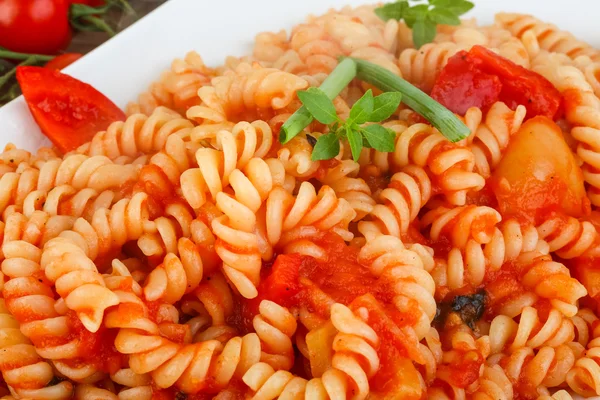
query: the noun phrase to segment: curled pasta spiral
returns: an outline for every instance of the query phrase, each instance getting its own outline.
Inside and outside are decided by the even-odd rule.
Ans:
[[[555,25],[545,23],[529,15],[509,13],[498,13],[496,16],[496,21],[499,25],[508,30],[515,36],[521,38],[525,32],[531,30],[535,35],[542,49],[552,52],[557,52],[567,54],[570,58],[575,58],[582,55],[590,57],[593,61],[600,61],[600,52],[586,43],[578,40],[569,32],[559,30]]]
[[[493,229],[493,234],[490,241],[483,246],[476,239],[468,239],[464,248],[455,247],[450,250],[446,258],[437,260],[436,266],[431,273],[437,284],[437,288],[447,287],[451,290],[459,289],[468,285],[473,288],[477,287],[483,283],[487,271],[498,271],[504,263],[514,260],[522,253],[537,251],[544,254],[548,254],[548,244],[540,239],[537,230],[531,225],[522,226],[516,220],[512,219],[503,222]]]
[[[102,155],[114,160],[122,156],[133,158],[141,154],[148,154],[157,152],[163,149],[169,136],[174,135],[184,138],[189,136],[193,124],[175,112],[164,108],[158,108],[148,116],[141,114],[133,114],[124,121],[113,122],[107,129],[96,134],[91,141],[77,149],[78,153],[94,156]]]
[[[473,153],[469,148],[456,144],[452,144],[436,130],[428,125],[419,123],[407,127],[403,121],[394,121],[383,124],[397,133],[394,153],[382,153],[372,150],[363,152],[358,162],[362,165],[375,164],[383,173],[395,168],[401,168],[411,164],[415,164],[428,170],[431,179],[437,184],[450,203],[457,205],[463,205],[466,201],[466,193],[471,190],[477,191],[484,187],[485,182],[482,176],[473,171],[475,159]]]
[[[359,261],[364,264],[369,265],[373,274],[378,277],[384,277],[391,282],[394,293],[394,305],[400,312],[415,312],[415,308],[418,309],[418,317],[413,326],[408,326],[404,328],[407,332],[407,337],[414,339],[413,348],[419,348],[418,343],[429,331],[431,322],[436,314],[436,304],[433,295],[435,291],[435,283],[430,275],[425,269],[424,263],[419,254],[411,250],[406,249],[400,239],[390,236],[379,236],[363,246],[359,254]]]
[[[522,283],[525,288],[531,290],[539,296],[543,298],[549,299],[552,305],[566,316],[571,317],[577,313],[577,308],[576,304],[577,300],[587,294],[585,287],[577,280],[571,277],[569,269],[562,264],[553,260],[549,255],[543,255],[536,251],[521,254],[514,262]]]
[[[138,169],[135,165],[117,165],[104,156],[89,157],[84,155],[72,155],[61,159],[52,159],[43,163],[39,169],[31,167],[26,168],[21,172],[8,172],[0,177],[0,211],[4,211],[9,205],[23,206],[26,199],[35,199],[39,196],[47,194],[53,187],[66,184],[77,190],[90,189],[100,192],[108,189],[121,187],[124,183],[132,181],[137,177]]]
[[[265,236],[265,217],[261,214],[257,214],[267,196],[273,191],[285,184],[285,174],[281,165],[276,160],[272,159],[265,161],[255,157],[246,166],[243,172],[237,169],[230,174],[229,181],[233,192],[232,196],[222,191],[216,194],[216,206],[224,214],[212,221],[212,229],[217,239],[215,243],[215,250],[223,262],[223,271],[243,296],[247,298],[254,298],[257,294],[256,286],[259,282],[261,265],[261,258],[270,259],[272,252]]]
[[[277,370],[281,369],[288,370],[293,366],[294,360],[294,349],[292,343],[292,338],[296,331],[297,325],[295,317],[285,308],[273,302],[266,300],[262,300],[259,306],[259,313],[253,318],[253,325],[254,329],[261,341],[262,345],[262,350],[261,361],[267,363]]]
[[[480,123],[472,132],[472,138],[468,138],[471,142],[470,146],[475,158],[475,170],[486,178],[490,176],[493,169],[499,162],[508,143],[511,136],[518,131],[526,115],[526,108],[520,104],[515,111],[511,110],[503,102],[496,102],[489,109],[485,117],[485,122]],[[469,109],[467,113],[481,113],[480,109]],[[467,119],[472,117],[466,116]]]
[[[124,328],[119,331],[115,340],[115,345],[118,351],[129,356],[129,364],[132,371],[137,374],[150,374],[155,386],[162,389],[176,386],[184,392],[192,394],[197,393],[201,390],[224,388],[234,377],[240,377],[253,365],[260,361],[261,353],[260,341],[257,335],[252,333],[241,337],[235,337],[223,344],[215,339],[192,344],[184,343],[177,343],[159,335]]]
[[[298,178],[307,178],[313,176],[317,171],[322,162],[318,161],[312,161],[311,157],[313,148],[305,137],[298,135],[283,146],[277,153],[277,157],[283,164],[287,173]]]
[[[336,166],[327,170],[322,178],[318,178],[320,182],[332,188],[339,198],[346,199],[357,214],[353,221],[358,221],[371,212],[376,201],[371,197],[371,190],[364,180],[355,176],[361,168],[359,164],[351,160],[343,160]]]
[[[177,241],[178,252],[179,257],[172,253],[167,254],[161,264],[152,270],[147,279],[144,289],[145,299],[152,301],[160,299],[170,304],[177,302],[187,293],[194,291],[202,279],[203,271],[202,260],[198,248],[190,239],[182,238]]]
[[[379,195],[379,204],[374,205],[369,215],[371,221],[360,221],[357,228],[369,241],[373,235],[385,234],[398,237],[407,232],[411,222],[415,220],[420,210],[429,200],[432,193],[431,182],[425,170],[415,165],[409,165],[391,177],[390,184]]]
[[[64,299],[67,307],[76,312],[84,326],[91,332],[96,332],[101,325],[105,308],[118,304],[118,297],[107,288],[93,261],[100,255],[106,254],[114,248],[122,246],[125,242],[139,238],[144,231],[144,223],[148,221],[145,206],[146,195],[139,193],[131,199],[124,199],[118,202],[109,210],[102,209],[97,211],[90,222],[82,218],[78,219],[71,230],[62,232],[59,236],[47,242],[40,257],[40,264],[47,278],[55,285],[57,293]]]
[[[270,193],[266,203],[266,233],[268,241],[273,245],[277,244],[285,233],[290,232],[296,228],[311,226],[321,231],[333,230],[347,240],[353,238],[348,230],[348,224],[355,218],[356,213],[345,199],[337,197],[333,189],[327,186],[322,186],[318,193],[313,185],[308,182],[303,182],[300,186],[297,195],[293,196],[282,188],[276,188]]]
[[[560,311],[553,309],[551,310],[545,320],[541,320],[536,309],[532,307],[525,307],[522,312],[518,323],[511,318],[503,315],[496,316],[492,321],[489,334],[490,338],[492,354],[503,352],[506,346],[507,353],[511,353],[518,349],[525,347],[536,349],[547,346],[554,347],[571,342],[575,337],[575,333],[573,324],[571,320],[564,317]]]
[[[598,234],[593,224],[588,221],[580,221],[575,218],[566,216],[556,216],[556,217],[545,220],[541,225],[537,227],[540,237],[547,241],[551,252],[555,252],[561,258],[568,259],[578,257],[582,255],[592,248],[597,247]]]
[[[175,59],[172,64],[170,69],[164,72],[159,80],[153,83],[148,90],[139,95],[137,103],[135,102],[129,103],[126,108],[127,115],[131,115],[141,113],[149,116],[158,107],[165,106],[179,111],[184,112],[191,106],[199,104],[199,100],[197,94],[198,89],[203,86],[208,85],[215,72],[206,66],[198,53],[193,51],[186,54],[185,59]]]
[[[290,105],[294,100],[295,91],[307,88],[309,84],[303,79],[295,75],[272,68],[265,68],[256,63],[255,64],[241,63],[232,71],[227,71],[222,75],[212,79],[212,86],[203,86],[198,91],[198,95],[202,101],[201,105],[192,107],[187,112],[187,117],[198,122],[208,121],[209,122],[218,123],[234,119],[232,117],[248,111],[253,112],[264,109],[280,110]]]
[[[115,383],[123,387],[119,392],[117,396],[119,400],[150,400],[152,396],[151,377],[147,374],[137,374],[128,368],[123,368],[110,375],[111,380]]]
[[[401,52],[398,61],[403,78],[406,79],[424,91],[428,93],[430,92],[440,72],[447,62],[449,58],[462,49],[453,42],[446,42],[444,43],[430,43],[426,44],[419,49],[406,49]]]
[[[513,389],[512,384],[501,367],[497,365],[491,366],[484,365],[482,373],[479,382],[479,388],[472,395],[473,400],[508,400],[513,398]]]
[[[284,29],[278,32],[262,32],[256,35],[253,54],[256,59],[260,61],[273,62],[280,58],[289,47],[287,41],[287,35]]]
[[[379,339],[375,331],[347,307],[337,303],[331,306],[331,320],[335,328],[339,331],[336,335],[333,342],[333,355],[330,368],[325,371],[322,376],[314,378],[309,381],[282,370],[276,371],[269,365],[265,363],[258,363],[252,366],[244,375],[242,380],[254,393],[252,397],[253,400],[294,397],[301,399],[316,399],[345,398],[365,399],[369,393],[369,379],[379,370],[379,357],[376,349],[379,343]]]
[[[492,240],[495,230],[496,225],[500,222],[501,218],[500,214],[495,209],[485,206],[479,206],[469,205],[460,207],[448,208],[441,206],[434,209],[425,214],[421,221],[422,226],[426,227],[430,226],[430,238],[435,241],[441,239],[444,235],[450,240],[454,247],[461,249],[465,248],[470,240],[474,240],[477,244],[484,244],[488,243]]]
[[[72,385],[67,382],[46,386],[54,377],[52,366],[38,355],[35,348],[19,329],[19,323],[7,310],[4,300],[0,298],[0,370],[7,385],[18,395],[23,398],[32,398],[47,399],[51,398],[66,399],[72,395]]]
[[[600,395],[600,339],[597,337],[590,342],[584,356],[576,361],[574,366],[568,373],[566,379],[570,388],[576,393],[586,397],[591,397]]]
[[[527,347],[521,348],[509,355],[503,354],[498,354],[490,357],[488,362],[493,365],[499,364],[503,369],[507,376],[514,385],[518,382],[526,383],[528,387],[536,388],[538,393],[545,393],[549,394],[547,388],[552,388],[564,384],[569,372],[579,357],[580,351],[578,347],[571,344],[563,344],[556,347],[543,347],[537,350]]]

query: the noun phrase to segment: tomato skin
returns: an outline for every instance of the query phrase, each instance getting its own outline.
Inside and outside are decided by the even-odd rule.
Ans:
[[[44,67],[48,69],[55,70],[61,70],[81,58],[84,54],[76,53],[66,53],[58,56],[49,61]]]
[[[481,46],[476,45],[467,53],[463,51],[453,56],[441,72],[432,91],[432,97],[454,112],[463,115],[469,107],[478,107],[484,110],[496,101],[501,101],[514,110],[519,105],[524,105],[527,110],[527,119],[539,115],[554,119],[558,119],[562,110],[562,97],[559,91],[544,77],[512,62]]]
[[[55,145],[61,152],[65,153],[74,149],[88,141],[98,132],[104,130],[114,121],[125,120],[126,116],[112,101],[91,86],[76,79],[56,71],[41,67],[24,66],[17,68],[16,76],[26,101],[33,116],[43,132]]]
[[[463,116],[470,107],[477,107],[485,110],[489,108],[498,98],[502,89],[502,85],[498,77],[480,71],[473,62],[469,60],[467,51],[462,51],[457,54],[448,60],[446,67],[442,70],[434,87],[431,93],[431,97],[447,107],[452,111]]]
[[[69,22],[69,1],[65,0],[0,0],[0,46],[16,52],[43,54],[55,54],[67,47],[71,39],[71,30]]]

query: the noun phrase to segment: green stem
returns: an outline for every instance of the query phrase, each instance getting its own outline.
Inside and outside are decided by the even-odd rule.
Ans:
[[[338,65],[327,77],[319,87],[327,96],[332,101],[352,80],[356,75],[357,68],[355,63],[351,58],[346,58],[338,64]],[[313,117],[306,107],[302,106],[282,125],[279,139],[281,143],[286,143],[297,135],[313,121]]]
[[[386,69],[364,60],[352,58],[356,64],[357,68],[357,78],[374,85],[383,91],[393,91],[402,93],[402,102],[407,105],[430,122],[435,127],[451,142],[456,142],[462,140],[470,134],[469,128],[449,110],[407,81],[399,77]]]
[[[32,57],[35,57],[39,62],[52,60],[56,56],[52,55],[31,54],[15,52],[2,48],[0,48],[0,58],[8,59],[21,60],[27,60]]]
[[[46,62],[45,58],[40,58],[36,55],[31,55],[29,58],[22,62],[17,66],[13,68],[0,77],[0,88],[4,86],[16,73],[18,67],[21,66],[35,65],[42,62]],[[41,56],[44,57],[46,56]]]
[[[81,19],[86,22],[95,27],[99,31],[103,31],[107,33],[110,37],[112,37],[116,35],[115,31],[101,18],[94,16],[83,16]]]

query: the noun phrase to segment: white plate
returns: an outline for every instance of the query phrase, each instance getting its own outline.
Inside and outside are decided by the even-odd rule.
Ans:
[[[94,86],[122,107],[132,100],[166,69],[174,58],[181,57],[191,50],[197,50],[208,65],[220,65],[227,55],[243,55],[251,52],[254,36],[261,31],[289,30],[292,25],[302,22],[307,15],[323,13],[329,9],[375,2],[370,0],[171,0],[146,17],[67,68],[65,72]],[[545,21],[554,23],[600,49],[600,27],[597,20],[600,15],[600,0],[502,0],[474,0],[477,6],[468,14],[475,17],[482,23],[492,23],[495,12],[504,11],[530,13]],[[0,146],[10,142],[29,150],[35,150],[48,142],[33,120],[21,96],[0,109]]]
[[[374,1],[366,0],[170,0],[148,16],[67,68],[66,72],[94,86],[122,107],[132,100],[165,70],[174,58],[181,57],[190,50],[198,51],[208,65],[219,65],[228,54],[241,55],[251,52],[253,39],[256,33],[268,30],[289,29],[293,25],[300,22],[310,13],[322,13],[332,7],[340,7],[347,4],[356,5]],[[598,24],[600,0],[505,0],[501,2],[494,0],[475,0],[476,6],[469,15],[477,17],[482,23],[490,23],[496,11],[510,11],[531,13],[544,20],[555,23],[594,45],[600,48],[600,28]],[[34,150],[48,143],[34,122],[22,98],[18,98],[0,109],[0,145],[11,142],[22,148]]]

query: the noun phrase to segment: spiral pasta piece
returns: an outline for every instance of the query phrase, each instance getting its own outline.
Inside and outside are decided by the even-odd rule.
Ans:
[[[343,160],[336,166],[327,170],[322,178],[318,178],[320,182],[332,188],[339,198],[346,199],[357,214],[353,221],[358,221],[371,212],[376,201],[371,197],[371,190],[364,180],[355,176],[361,168],[359,164],[351,160]]]
[[[203,271],[202,259],[198,250],[194,243],[190,239],[184,238],[180,238],[177,243],[179,257],[172,253],[167,254],[164,259],[162,264],[156,267],[148,276],[144,289],[145,299],[152,301],[160,299],[166,302],[172,304],[178,301],[187,293],[194,291],[202,279]]]
[[[262,343],[262,350],[261,361],[270,365],[274,368],[288,370],[293,366],[294,360],[294,350],[292,344],[292,338],[296,331],[297,325],[295,317],[285,308],[273,302],[266,300],[262,300],[259,306],[259,313],[253,318],[253,325],[254,329]]]
[[[296,91],[308,87],[308,83],[303,79],[295,75],[272,68],[265,68],[256,63],[255,64],[241,63],[232,71],[225,71],[223,75],[213,78],[210,86],[203,86],[198,91],[198,95],[202,101],[201,105],[192,107],[186,113],[187,117],[198,122],[207,122],[218,123],[234,119],[233,116],[246,112],[255,112],[266,109],[279,110],[288,106],[292,103]]]
[[[20,172],[8,172],[0,177],[0,211],[4,211],[9,205],[23,206],[25,201],[29,199],[35,200],[39,196],[46,195],[53,187],[67,184],[76,190],[91,189],[100,192],[113,188],[119,188],[124,184],[133,180],[137,177],[138,171],[137,167],[133,165],[117,165],[107,158],[103,156],[88,157],[84,155],[72,155],[61,159],[52,159],[45,162],[38,168],[29,167]]]
[[[363,152],[358,160],[361,165],[375,164],[382,172],[395,171],[412,163],[424,168],[426,167],[432,181],[439,187],[450,203],[457,205],[465,204],[467,191],[479,191],[485,184],[484,177],[473,171],[475,160],[474,155],[470,149],[461,145],[451,143],[435,129],[428,125],[420,123],[407,126],[403,121],[392,121],[383,124],[397,133],[394,153],[382,153],[372,150]]]
[[[444,235],[450,240],[454,247],[461,249],[465,249],[470,239],[479,244],[484,244],[488,243],[492,240],[495,230],[496,225],[500,222],[501,218],[500,214],[495,209],[485,206],[479,206],[469,205],[460,207],[448,208],[441,206],[430,211],[423,216],[421,223],[423,227],[430,227],[430,238],[435,241],[441,239]]]
[[[553,388],[562,385],[565,381],[569,372],[576,362],[579,357],[579,349],[575,346],[568,344],[564,344],[554,348],[550,347],[543,347],[537,350],[526,347],[517,350],[510,355],[500,354],[490,357],[489,363],[493,365],[500,365],[513,385],[513,386],[519,382],[526,384],[530,388],[535,388],[538,393],[548,392],[547,388]]]
[[[492,354],[503,352],[506,348],[507,353],[512,353],[517,349],[528,347],[534,350],[545,346],[552,347],[556,347],[571,342],[575,338],[575,334],[573,322],[569,318],[565,318],[559,310],[551,309],[545,320],[541,320],[536,309],[532,307],[525,307],[522,312],[518,323],[511,318],[503,315],[496,316],[492,321],[489,334],[490,338]]]
[[[359,317],[348,308],[336,302],[331,308],[331,320],[334,326],[338,331],[333,342],[333,355],[330,368],[325,371],[321,377],[316,377],[309,381],[282,370],[276,371],[269,365],[265,363],[257,363],[247,370],[242,379],[247,386],[254,392],[252,399],[290,398],[291,395],[301,399],[313,399],[348,398],[365,399],[369,393],[369,379],[379,370],[379,357],[376,350],[379,340],[376,332]]]
[[[148,115],[140,114],[133,114],[124,121],[113,122],[107,129],[96,134],[89,143],[84,144],[75,152],[92,156],[105,156],[112,160],[125,156],[133,159],[141,154],[151,154],[163,150],[170,135],[176,135],[182,138],[189,137],[193,124],[175,112],[165,108],[158,108]]]
[[[498,365],[490,366],[485,365],[479,382],[479,387],[475,393],[471,396],[475,400],[508,400],[513,398],[513,386],[503,370]]]
[[[63,384],[47,385],[54,377],[52,366],[38,355],[35,348],[19,329],[19,323],[7,310],[4,300],[0,298],[0,370],[7,385],[18,395],[25,398],[29,397],[43,399],[55,398],[60,399],[69,399],[72,394],[72,385],[67,382]]]
[[[308,178],[316,174],[321,164],[321,161],[312,161],[311,157],[313,148],[305,137],[298,135],[283,146],[277,153],[277,158],[282,162],[287,173],[298,178]],[[342,153],[343,149],[339,152]]]
[[[572,369],[567,374],[566,380],[570,388],[576,393],[586,397],[591,397],[600,395],[600,341],[597,337],[588,344],[588,348],[583,357],[578,359]]]
[[[229,178],[233,195],[222,192],[216,194],[216,206],[224,214],[212,221],[212,229],[217,239],[215,246],[216,252],[223,261],[223,270],[227,276],[244,297],[250,298],[256,297],[262,263],[261,259],[270,259],[272,252],[266,238],[264,217],[257,213],[269,194],[279,189],[286,193],[288,192],[280,186],[285,184],[285,180],[282,166],[272,159],[265,161],[255,157],[246,166],[243,172],[237,169],[232,172]]]
[[[419,312],[414,325],[403,327],[407,332],[406,336],[414,341],[411,346],[415,349],[419,347],[418,343],[429,331],[431,322],[436,314],[436,304],[433,295],[435,291],[435,283],[430,275],[426,270],[420,255],[413,251],[406,249],[400,239],[390,236],[380,236],[364,245],[359,254],[359,262],[368,265],[375,276],[384,278],[390,282],[394,291],[393,305],[401,312],[410,312],[415,313],[415,308]]]
[[[274,246],[281,240],[283,235],[295,229],[311,226],[321,231],[334,230],[347,240],[353,239],[347,225],[356,217],[356,213],[352,208],[349,202],[342,198],[338,198],[334,190],[328,186],[322,186],[318,193],[313,185],[309,182],[303,182],[300,187],[295,197],[280,187],[271,191],[266,203],[266,233],[268,242]]]
[[[487,112],[485,117],[485,121],[481,123],[474,129],[472,127],[472,134],[470,148],[474,155],[475,159],[475,170],[485,178],[489,177],[491,173],[502,157],[503,153],[507,146],[512,135],[518,131],[526,115],[526,108],[520,104],[514,112],[502,102],[495,102]],[[466,114],[475,113],[481,114],[480,109],[469,109]]]
[[[109,210],[97,210],[90,223],[81,217],[74,224],[72,230],[63,232],[56,238],[52,239],[45,244],[40,259],[40,265],[48,279],[55,284],[57,293],[64,299],[67,307],[76,312],[84,326],[91,332],[96,332],[101,325],[105,309],[118,304],[118,298],[111,290],[107,289],[102,278],[92,260],[110,251],[115,247],[119,247],[129,240],[136,239],[144,232],[144,222],[148,222],[145,204],[146,195],[139,193],[129,200],[125,199],[118,202]]]
[[[547,241],[551,252],[555,252],[561,258],[568,259],[581,256],[591,249],[597,247],[598,234],[593,224],[588,221],[580,221],[575,218],[566,216],[558,216],[545,220],[537,229],[541,238]]]
[[[398,61],[403,78],[407,80],[429,94],[440,72],[447,62],[449,58],[462,49],[456,43],[448,42],[444,43],[429,43],[424,45],[419,49],[406,49],[401,52]]]
[[[432,193],[431,182],[426,172],[423,168],[410,164],[391,177],[390,184],[379,195],[379,203],[374,206],[369,214],[370,221],[360,221],[357,229],[369,240],[375,235],[384,234],[398,237],[407,232],[411,222],[415,220],[420,210],[429,200]]]
[[[531,30],[538,40],[541,48],[548,51],[563,53],[572,58],[584,55],[589,57],[595,61],[600,61],[600,52],[586,43],[578,40],[569,32],[559,30],[555,25],[545,23],[530,15],[511,13],[498,13],[495,18],[497,23],[504,28],[508,30],[515,36],[521,38],[524,33]]]
[[[176,59],[171,63],[171,68],[163,73],[158,81],[152,83],[148,90],[139,95],[137,102],[132,102],[127,105],[126,110],[127,115],[140,114],[149,115],[162,106],[174,109],[183,113],[191,106],[199,104],[199,100],[197,96],[197,92],[199,88],[210,83],[210,80],[216,72],[206,66],[198,53],[193,51],[186,54],[185,59]]]
[[[454,290],[469,286],[474,289],[482,284],[488,271],[498,271],[507,262],[515,260],[521,254],[533,251],[538,251],[543,254],[549,254],[548,244],[540,238],[536,229],[531,225],[523,225],[512,219],[503,222],[493,229],[491,240],[483,246],[475,239],[468,239],[464,248],[455,247],[450,250],[445,258],[437,260],[435,269],[431,272],[437,284],[438,291],[442,286]]]

